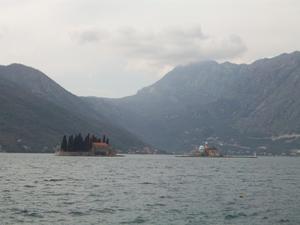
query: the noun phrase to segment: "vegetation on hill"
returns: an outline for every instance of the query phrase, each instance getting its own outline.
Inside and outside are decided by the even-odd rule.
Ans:
[[[136,95],[119,99],[96,98],[90,97],[83,99],[90,104],[93,108],[121,126],[157,147],[170,151],[187,151],[207,140],[225,151],[232,151],[250,154],[253,150],[259,153],[279,153],[299,148],[300,142],[300,51],[289,54],[285,54],[269,59],[262,59],[250,64],[219,63],[212,61],[201,62],[175,68],[154,84],[139,91]]]
[[[58,140],[63,134],[86,133],[107,133],[113,141],[115,147],[124,151],[142,148],[149,143],[153,146],[171,152],[189,151],[206,140],[224,151],[232,151],[244,153],[255,151],[259,154],[265,152],[279,153],[299,148],[300,140],[300,51],[289,54],[285,54],[269,59],[262,59],[250,64],[219,63],[210,61],[176,67],[156,83],[139,91],[136,95],[118,99],[113,99],[90,97],[78,97],[65,90],[41,72],[32,68],[17,64],[6,66],[0,66],[0,150],[14,152],[52,152],[54,146],[59,145]]]
[[[0,151],[13,152],[53,152],[54,147],[59,146],[59,140],[62,135],[82,132],[95,134],[104,133],[110,136],[114,143],[114,147],[125,152],[132,148],[138,148],[147,146],[134,135],[124,129],[112,124],[108,119],[92,108],[88,104],[78,97],[72,94],[64,89],[41,72],[32,68],[18,64],[14,64],[7,66],[0,66],[0,103],[1,107],[0,114]]]

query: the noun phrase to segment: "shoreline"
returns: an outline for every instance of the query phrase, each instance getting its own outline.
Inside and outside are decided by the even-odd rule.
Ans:
[[[255,159],[259,157],[256,156],[217,156],[213,157],[209,156],[200,156],[184,155],[177,155],[174,157],[193,158],[250,158]]]
[[[114,154],[111,155],[97,154],[94,152],[88,151],[90,152],[69,152],[61,151],[57,151],[53,154],[56,156],[74,156],[78,157],[82,156],[83,157],[124,157],[124,155]]]

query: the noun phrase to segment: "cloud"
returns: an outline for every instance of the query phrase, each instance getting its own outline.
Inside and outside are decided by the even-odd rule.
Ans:
[[[177,28],[171,27],[157,31],[148,31],[138,30],[131,27],[124,27],[120,29],[112,31],[94,28],[83,29],[75,31],[75,37],[79,43],[89,43],[94,42],[95,44],[104,45],[114,54],[121,55],[127,59],[127,69],[140,70],[147,69],[158,70],[163,72],[177,65],[189,63],[208,59],[217,60],[224,60],[231,59],[240,55],[246,51],[246,46],[242,39],[237,35],[231,35],[224,37],[216,37],[203,33],[200,26],[185,28]]]
[[[4,35],[7,31],[8,30],[4,27],[0,27],[0,38],[1,40],[4,36]]]
[[[98,29],[93,27],[84,27],[86,28],[81,28],[73,29],[70,33],[70,38],[74,40],[80,44],[85,44],[89,43],[98,42],[100,41],[108,38],[108,32],[105,30]]]
[[[300,49],[300,29],[295,29],[298,25],[300,0],[247,0],[243,1],[235,0],[222,1],[216,0],[152,0],[134,0],[128,1],[108,0],[0,0],[0,32],[2,36],[0,40],[0,64],[9,64],[13,62],[20,62],[41,69],[63,85],[81,94],[88,94],[83,86],[93,86],[100,90],[108,87],[117,92],[125,94],[131,93],[143,86],[151,84],[176,65],[207,59],[222,61],[227,60],[240,63],[248,63],[258,58],[274,56],[283,52],[288,52]],[[94,74],[93,80],[86,82],[86,74]],[[195,23],[199,20],[203,29]],[[73,78],[74,74],[78,75],[76,82]],[[218,16],[212,20],[212,15]]]
[[[133,61],[131,64],[137,63],[139,65],[146,65],[162,67],[171,66],[175,66],[179,64],[184,64],[207,59],[220,60],[230,59],[238,56],[246,51],[246,46],[241,37],[234,35],[230,35],[226,37],[216,37],[204,34],[199,26],[195,27],[181,29],[177,28],[170,28],[156,32],[143,32],[132,29],[127,29],[117,33],[117,37],[112,42],[124,55],[128,56],[128,61]]]

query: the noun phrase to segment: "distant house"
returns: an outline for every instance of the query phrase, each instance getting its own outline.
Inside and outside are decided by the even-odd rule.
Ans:
[[[295,150],[291,150],[289,154],[291,156],[300,156],[300,150],[296,149]]]
[[[222,157],[222,156],[219,150],[215,147],[210,147],[207,142],[206,142],[204,146],[202,145],[200,145],[198,149],[194,149],[191,153],[191,156],[196,157]]]
[[[220,153],[218,149],[215,147],[209,147],[207,142],[206,141],[204,148],[204,152],[205,156],[212,157],[220,157]]]
[[[213,157],[219,157],[220,155],[220,154],[217,148],[213,147],[207,147],[209,148],[205,148],[204,152],[206,156]]]
[[[116,155],[115,149],[114,151],[109,144],[102,142],[94,142],[92,143],[92,147],[91,151],[96,155],[108,156],[112,156]]]
[[[101,142],[93,142],[92,144],[92,148],[93,150],[102,149],[108,148],[109,145],[107,143]]]

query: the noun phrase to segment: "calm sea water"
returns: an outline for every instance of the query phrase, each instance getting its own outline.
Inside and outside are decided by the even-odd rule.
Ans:
[[[300,158],[276,157],[264,157],[256,159],[225,159],[177,158],[173,156],[127,155],[121,158],[72,157],[57,157],[47,154],[0,154],[0,224],[52,224],[151,224],[160,225],[174,224],[178,225],[189,224],[283,224],[300,224]]]

